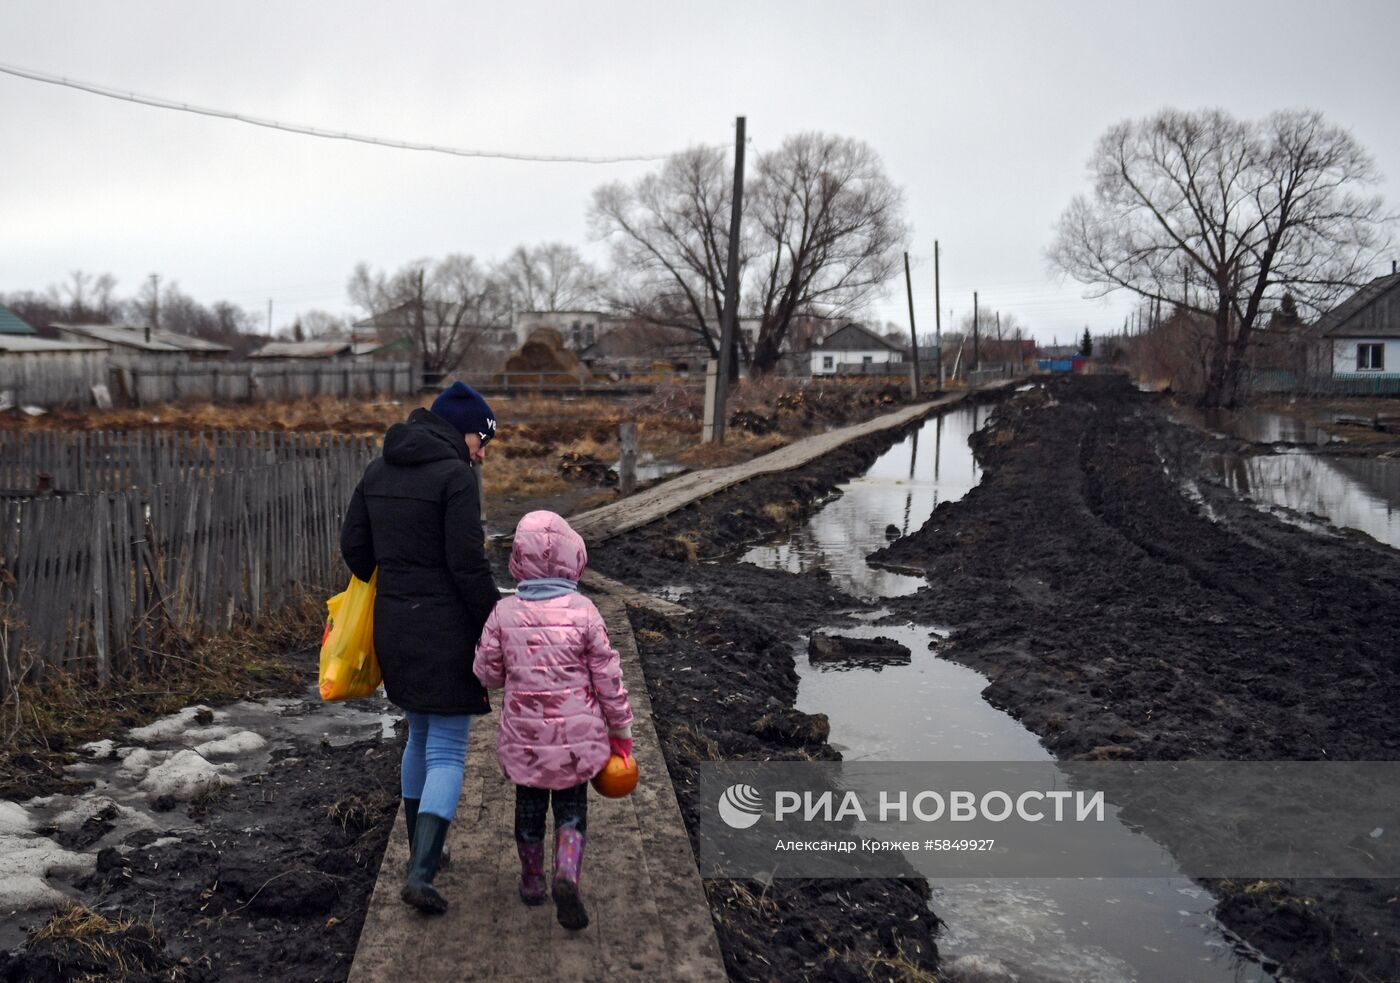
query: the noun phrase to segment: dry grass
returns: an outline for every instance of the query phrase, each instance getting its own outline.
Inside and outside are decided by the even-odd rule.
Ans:
[[[129,975],[144,978],[163,964],[159,936],[153,924],[126,918],[110,919],[84,905],[75,903],[60,909],[43,925],[30,935],[29,947],[41,945],[61,951],[66,950],[64,962],[79,964],[68,966],[75,980],[125,978]]]

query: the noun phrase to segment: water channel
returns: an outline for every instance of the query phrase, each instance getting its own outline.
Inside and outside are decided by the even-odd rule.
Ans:
[[[1186,877],[1131,878],[932,880],[932,908],[948,924],[938,941],[947,966],[977,978],[1074,983],[1176,983],[1180,981],[1260,981],[1273,979],[1213,917],[1213,897]],[[909,665],[853,669],[809,664],[804,639],[794,640],[800,679],[798,708],[830,718],[832,742],[846,759],[1046,761],[1052,758],[1035,735],[981,697],[987,678],[929,652],[930,642],[947,633],[947,626],[906,624],[834,629],[843,635],[893,637],[915,653]],[[786,539],[749,549],[742,560],[764,567],[800,572],[823,568],[849,593],[873,601],[916,592],[922,579],[868,567],[864,557],[887,542],[887,526],[894,524],[902,535],[918,529],[939,503],[961,499],[981,478],[967,441],[994,410],[967,406],[928,421],[880,457],[867,473],[842,486],[841,493]],[[1143,835],[1122,828],[1114,832],[1134,839],[1134,848],[1160,855],[1163,849]]]

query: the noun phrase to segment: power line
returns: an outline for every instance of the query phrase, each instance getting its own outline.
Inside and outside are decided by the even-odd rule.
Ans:
[[[498,159],[533,162],[603,164],[662,161],[676,154],[594,156],[550,155],[467,149],[329,130],[218,109],[197,106],[156,96],[146,95],[0,63],[0,73],[42,83],[66,87],[105,97],[153,107],[236,121],[251,125],[297,134],[407,150],[437,153],[461,157]]]

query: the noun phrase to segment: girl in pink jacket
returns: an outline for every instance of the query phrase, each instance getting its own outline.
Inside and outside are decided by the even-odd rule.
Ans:
[[[552,801],[555,830],[555,848],[552,892],[560,924],[569,929],[583,929],[589,921],[577,887],[586,833],[586,795],[589,780],[600,772],[612,753],[630,756],[632,714],[617,652],[612,648],[601,616],[592,602],[576,591],[588,559],[584,542],[562,517],[549,511],[535,511],[524,516],[516,528],[509,570],[518,583],[518,594],[499,601],[488,618],[476,649],[473,671],[487,689],[505,689],[500,712],[497,754],[504,773],[516,786],[515,838],[521,864],[520,897],[529,906],[545,902],[544,859],[545,815]]]

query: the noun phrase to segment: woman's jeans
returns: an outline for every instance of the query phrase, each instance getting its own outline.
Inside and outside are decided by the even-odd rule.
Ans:
[[[452,715],[430,714],[406,711],[409,732],[401,767],[401,789],[404,799],[419,799],[419,814],[428,813],[450,821],[454,818],[462,785],[471,719],[470,714]]]

